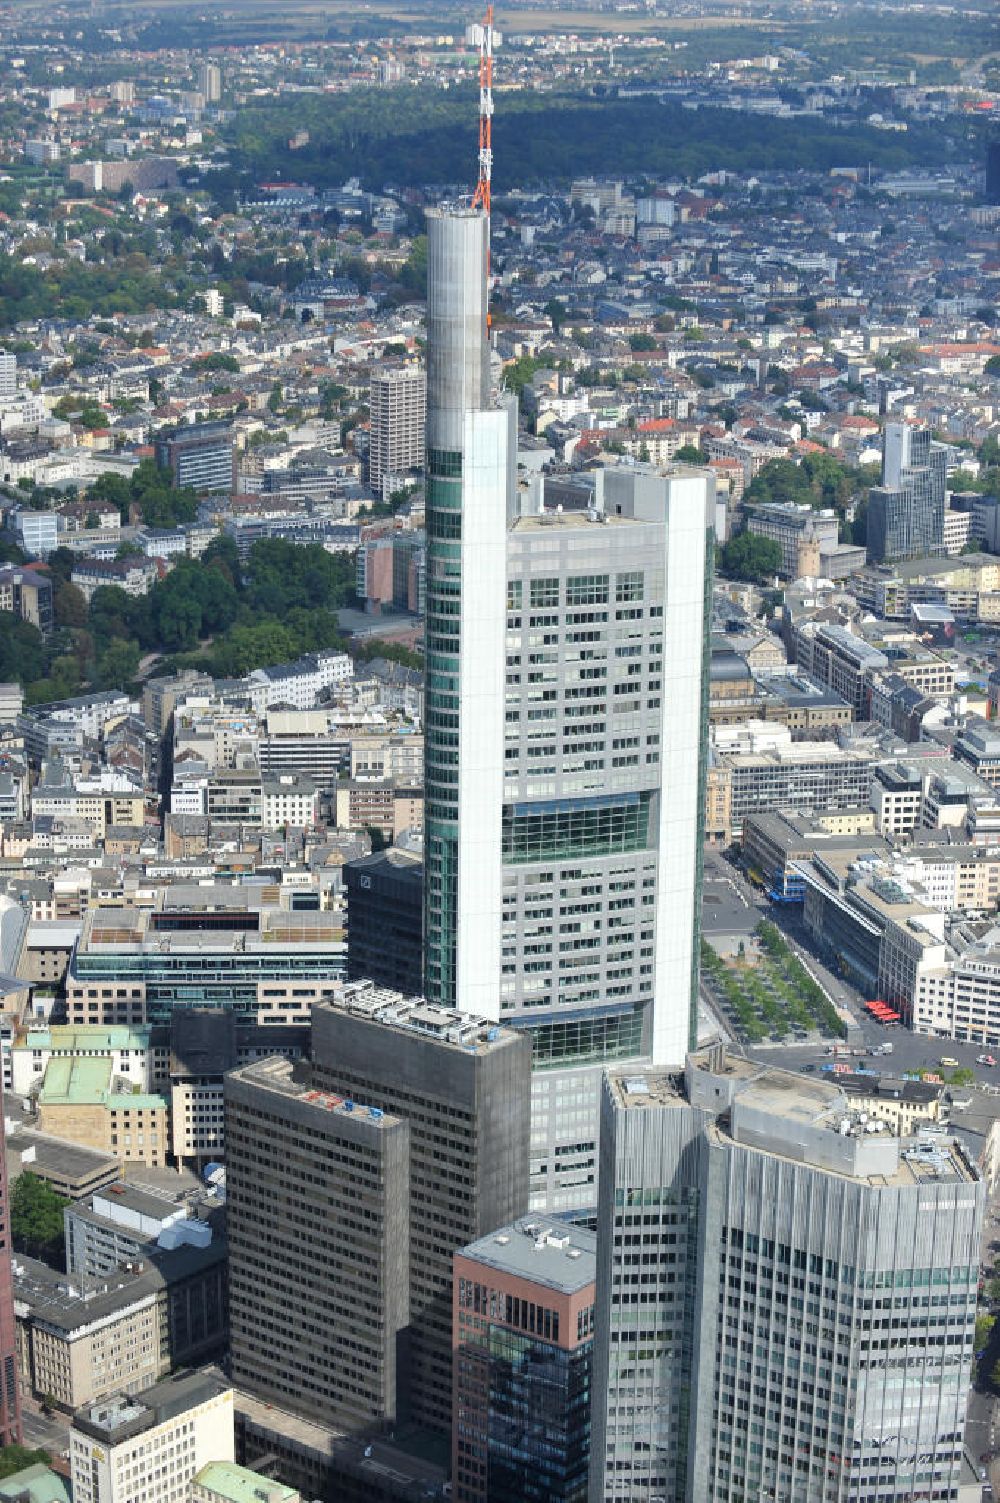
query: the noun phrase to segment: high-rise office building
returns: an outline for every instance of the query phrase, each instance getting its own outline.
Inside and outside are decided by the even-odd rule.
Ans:
[[[410,1136],[407,1122],[311,1086],[308,1076],[283,1059],[269,1058],[229,1073],[225,1082],[232,1378],[243,1389],[304,1416],[351,1431],[393,1422],[397,1415],[397,1355],[409,1313],[409,1240]]]
[[[379,496],[394,488],[409,471],[422,468],[424,463],[426,403],[426,376],[422,366],[408,365],[373,370],[370,385],[370,421],[369,484]]]
[[[0,1089],[0,1446],[21,1442],[22,1434],[17,1355],[17,1339],[15,1315],[9,1189],[3,1118],[3,1097]]]
[[[959,1145],[940,1133],[902,1140],[874,1127],[834,1085],[726,1055],[719,1047],[689,1058],[685,1074],[608,1072],[603,1098],[590,1503],[647,1503],[666,1499],[705,1503],[776,1499],[799,1503],[870,1499],[891,1503],[918,1497],[957,1499],[972,1359],[984,1186],[978,1171]]]
[[[448,1011],[369,985],[346,986],[339,998],[312,1010],[312,1069],[315,1086],[347,1095],[360,1106],[376,1107],[407,1121],[409,1133],[409,1274],[408,1389],[412,1418],[418,1423],[450,1433],[452,1406],[452,1259],[456,1249],[523,1214],[526,1209],[530,1091],[530,1048],[526,1038],[480,1018]]]
[[[491,391],[485,316],[486,221],[474,210],[442,210],[429,217],[428,352],[425,988],[430,999],[530,1030],[533,1040],[532,1206],[566,1211],[595,1204],[599,1076],[608,1061],[640,1057],[678,1066],[691,1042],[697,979],[701,790],[704,768],[706,606],[709,596],[711,479],[701,470],[616,466],[598,475],[593,507],[578,513],[548,512],[516,485],[513,409]]]
[[[987,203],[994,205],[1000,205],[1000,138],[988,142],[986,153],[986,173],[985,190]]]
[[[581,1227],[527,1219],[489,1234],[456,1254],[454,1285],[454,1362],[455,1366],[452,1483],[455,1503],[583,1503],[587,1495],[591,1417],[595,1252],[595,1234]]]
[[[173,483],[180,488],[189,487],[200,493],[231,491],[235,481],[235,461],[232,428],[225,422],[191,425],[157,438],[155,448],[157,465],[171,472]]]
[[[207,104],[217,103],[221,100],[222,74],[219,65],[210,61],[205,61],[200,68],[198,77],[199,89]]]
[[[0,353],[0,397],[6,397],[15,395],[16,391],[17,362],[15,354],[5,351]]]
[[[943,554],[944,549],[944,521],[946,505],[947,446],[932,441],[929,431],[906,422],[887,422],[883,438],[882,486],[874,488],[870,494],[867,517],[867,551],[869,561],[879,563]]]
[[[366,979],[413,997],[422,992],[422,904],[423,870],[419,858],[402,850],[390,849],[344,862],[343,875],[348,907],[348,945],[347,974],[350,981]]]

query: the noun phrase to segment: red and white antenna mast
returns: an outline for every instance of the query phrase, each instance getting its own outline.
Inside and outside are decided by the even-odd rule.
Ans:
[[[487,220],[487,267],[486,296],[487,302],[486,325],[488,333],[491,326],[491,318],[488,308],[490,281],[489,221],[491,210],[491,184],[493,157],[492,147],[493,83],[493,24],[494,8],[491,2],[487,6],[482,28],[479,67],[480,100],[479,123],[478,182],[472,201],[472,208],[481,206]]]
[[[493,158],[491,132],[493,109],[492,85],[493,81],[493,26],[494,8],[491,2],[487,7],[482,27],[479,68],[480,101],[479,122],[478,182],[472,202],[474,207],[481,205],[488,217],[491,210],[491,182]]]

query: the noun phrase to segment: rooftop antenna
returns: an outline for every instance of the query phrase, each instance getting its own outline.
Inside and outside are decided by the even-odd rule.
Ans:
[[[491,214],[491,186],[493,155],[492,149],[493,81],[493,28],[494,6],[488,3],[481,29],[479,69],[480,102],[479,117],[478,183],[472,200],[472,208],[481,206],[488,222]],[[489,224],[487,224],[487,302],[490,282],[489,245]],[[487,309],[487,330],[491,324],[491,317]]]

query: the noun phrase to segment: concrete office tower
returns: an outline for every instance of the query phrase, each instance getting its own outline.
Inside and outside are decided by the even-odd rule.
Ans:
[[[876,1131],[835,1086],[733,1057],[717,1048],[689,1058],[685,1074],[609,1072],[604,1086],[598,1239],[591,1503],[640,1503],[665,1498],[693,1503],[747,1503],[764,1498],[811,1503],[870,1498],[896,1503],[918,1496],[957,1499],[975,1322],[980,1232],[986,1194],[979,1173],[959,1145],[940,1135],[900,1139]]]
[[[0,398],[12,396],[16,394],[16,381],[17,365],[16,356],[8,352],[0,352]]]
[[[887,422],[883,437],[882,487],[873,488],[869,498],[867,548],[869,561],[879,563],[941,554],[944,550],[944,520],[946,505],[947,446],[931,441],[930,431],[905,422]]]
[[[19,1385],[17,1371],[17,1340],[14,1301],[14,1282],[11,1262],[12,1254],[9,1189],[3,1116],[3,1095],[0,1089],[0,1445],[20,1443],[22,1434]]]
[[[986,178],[985,182],[986,202],[993,205],[1000,205],[1000,137],[987,143],[986,154]]]
[[[222,76],[220,66],[210,61],[206,61],[201,66],[198,77],[200,91],[204,98],[206,104],[218,103],[221,98]]]
[[[407,1389],[414,1421],[450,1433],[452,1405],[452,1261],[456,1249],[523,1214],[526,1209],[530,1096],[530,1048],[527,1038],[476,1017],[437,1008],[363,983],[345,987],[340,998],[312,1010],[312,1068],[316,1085],[351,1096],[361,1106],[374,1106],[405,1120],[409,1128],[410,1325]]]
[[[375,494],[385,496],[400,483],[408,472],[423,467],[425,456],[426,378],[422,367],[412,365],[372,371],[370,386],[370,420],[369,483]]]
[[[397,1345],[409,1315],[409,1242],[410,1134],[407,1122],[311,1087],[286,1060],[271,1058],[234,1071],[226,1077],[227,1207],[230,1267],[231,1372],[240,1388],[303,1416],[350,1431],[393,1422],[397,1413]]]
[[[516,405],[492,400],[486,323],[488,219],[479,209],[445,208],[428,212],[428,295],[426,509],[427,534],[425,760],[425,990],[429,1001],[498,1019],[502,905],[500,812],[503,799],[503,704],[506,523],[516,476]]]
[[[591,1417],[595,1250],[594,1233],[581,1227],[525,1220],[496,1231],[456,1253],[454,1287],[455,1370],[452,1481],[455,1503],[579,1503],[586,1495]]]

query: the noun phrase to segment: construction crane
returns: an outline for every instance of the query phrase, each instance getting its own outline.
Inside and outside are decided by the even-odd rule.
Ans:
[[[491,185],[493,154],[491,132],[493,109],[492,85],[493,79],[493,24],[494,8],[492,3],[487,5],[480,44],[479,76],[480,96],[479,125],[478,182],[472,201],[473,207],[481,206],[488,217],[491,210]]]

